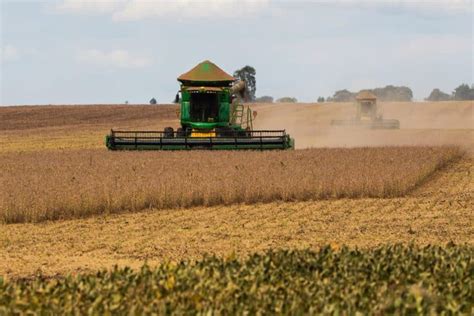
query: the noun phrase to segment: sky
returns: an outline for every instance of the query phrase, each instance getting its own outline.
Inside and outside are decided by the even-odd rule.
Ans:
[[[416,1],[399,0],[375,1],[340,0],[324,1],[216,0],[197,1],[187,0],[164,1],[160,0],[72,0],[44,1],[0,0],[0,105],[39,104],[132,103],[147,103],[153,96],[160,103],[170,103],[179,89],[176,78],[203,60],[211,60],[230,74],[247,64],[256,68],[257,96],[269,95],[275,98],[286,96],[294,97],[303,102],[315,102],[320,95],[326,97],[341,89],[357,90],[388,85],[406,85],[413,90],[415,99],[424,100],[434,87],[449,93],[461,83],[472,84],[474,71],[473,42],[474,17],[472,0],[446,0]]]

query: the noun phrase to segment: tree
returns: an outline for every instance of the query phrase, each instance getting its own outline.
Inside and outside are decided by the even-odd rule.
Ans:
[[[296,103],[297,101],[297,99],[293,97],[284,97],[277,99],[276,102],[281,103]]]
[[[433,90],[427,98],[424,99],[427,101],[435,101],[433,102],[442,101],[446,101],[451,100],[451,96],[448,94],[441,91],[440,89],[436,88],[437,89],[433,89]]]
[[[413,96],[413,92],[409,87],[403,86],[398,86],[388,85],[383,88],[377,88],[370,91],[375,94],[380,101],[412,101]]]
[[[318,103],[322,103],[325,102],[325,98],[321,96],[319,97],[318,97],[317,101]]]
[[[453,93],[455,101],[456,100],[474,100],[474,86],[472,87],[468,87],[470,86],[466,84],[462,84],[456,88]]]
[[[340,90],[335,92],[333,97],[332,100],[332,101],[337,102],[351,102],[355,100],[355,98],[356,94],[351,92],[346,89],[342,90]]]
[[[411,101],[413,97],[413,93],[411,89],[407,87],[403,86],[398,87],[393,85],[389,85],[383,88],[370,89],[366,90],[376,95],[377,99],[381,101]],[[329,97],[325,100],[328,102],[332,101],[335,102],[351,102],[355,101],[357,93],[354,93],[345,89],[334,92],[333,98]]]
[[[260,103],[273,103],[274,100],[273,97],[269,96],[262,96],[257,98],[256,97],[255,102]]]
[[[250,101],[254,101],[256,97],[255,98],[256,90],[256,70],[252,67],[247,65],[247,66],[235,71],[233,75],[236,78],[245,81],[246,85],[245,92],[245,96],[244,101],[248,102]]]
[[[157,103],[156,99],[154,98],[153,98],[148,102],[152,105],[156,105]]]

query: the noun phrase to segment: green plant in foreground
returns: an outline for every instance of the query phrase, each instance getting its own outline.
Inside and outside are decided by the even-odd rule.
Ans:
[[[118,268],[89,275],[80,275],[57,279],[45,279],[0,281],[0,314],[124,314],[133,315],[157,313],[162,314],[194,314],[199,313],[230,314],[282,314],[332,313],[354,314],[358,312],[374,314],[394,313],[411,314],[444,314],[472,313],[474,267],[472,261],[474,247],[449,245],[445,247],[433,246],[424,247],[397,245],[389,245],[367,250],[361,250],[345,248],[336,251],[329,247],[325,247],[316,252],[308,250],[300,251],[282,250],[252,255],[244,259],[229,258],[223,259],[210,255],[196,262],[165,263],[153,269],[145,265],[138,272],[127,268]]]

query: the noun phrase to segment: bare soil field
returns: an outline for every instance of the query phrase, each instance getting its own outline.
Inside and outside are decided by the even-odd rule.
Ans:
[[[93,217],[85,219],[45,222],[38,224],[12,224],[0,226],[0,275],[12,278],[21,276],[50,275],[96,271],[100,268],[109,268],[115,265],[138,268],[146,261],[152,265],[168,260],[197,259],[209,252],[225,257],[232,254],[243,255],[273,249],[315,249],[329,243],[336,248],[345,245],[353,247],[369,248],[386,243],[413,243],[423,245],[431,244],[444,245],[451,241],[460,244],[474,244],[474,188],[472,177],[474,170],[474,159],[463,159],[431,178],[429,182],[406,197],[386,199],[347,199],[316,201],[206,207],[171,210],[148,210],[143,212]]]
[[[161,105],[157,106],[145,105],[51,105],[49,106],[22,106],[0,107],[0,131],[15,130],[22,130],[44,128],[51,128],[71,126],[77,125],[82,126],[104,126],[108,128],[119,125],[123,125],[132,124],[136,122],[153,122],[177,119],[176,112],[179,106],[173,105]]]
[[[161,105],[157,106],[145,105],[57,105],[53,106],[28,106],[0,107],[0,152],[34,151],[74,149],[104,148],[105,135],[112,129],[135,129],[162,130],[168,126],[177,126],[178,122],[176,111],[180,108],[175,105]]]

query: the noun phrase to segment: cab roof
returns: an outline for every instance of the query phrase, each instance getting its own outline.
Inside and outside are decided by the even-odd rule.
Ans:
[[[378,98],[371,92],[366,90],[362,90],[364,91],[359,92],[356,97],[357,100],[375,100]]]
[[[177,80],[183,83],[202,82],[213,82],[218,83],[229,84],[237,79],[228,74],[216,65],[210,61],[207,60],[200,63],[190,70],[188,72],[184,73],[177,78]]]

